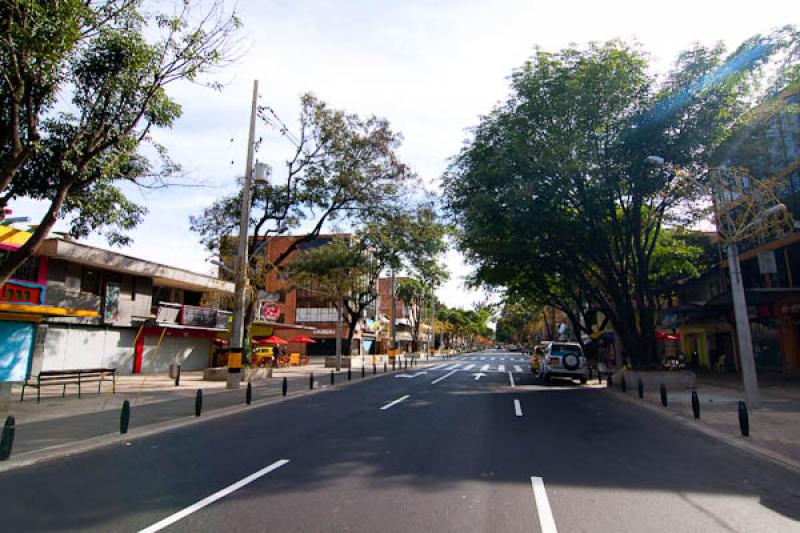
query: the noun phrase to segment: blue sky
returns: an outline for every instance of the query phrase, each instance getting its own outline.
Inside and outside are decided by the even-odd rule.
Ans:
[[[240,60],[215,76],[226,84],[221,93],[189,83],[172,85],[169,92],[183,105],[184,115],[171,130],[156,133],[192,178],[205,186],[154,191],[131,191],[132,198],[145,204],[151,210],[144,223],[131,234],[135,242],[122,252],[201,272],[214,272],[194,234],[189,232],[188,217],[235,187],[236,176],[243,174],[252,80],[260,79],[260,104],[271,106],[290,127],[295,124],[300,94],[311,91],[333,106],[364,115],[373,114],[386,117],[406,138],[399,154],[423,178],[428,188],[435,191],[448,159],[458,151],[471,125],[507,94],[507,76],[530,55],[535,44],[553,51],[569,44],[620,38],[638,41],[653,55],[655,70],[665,70],[680,50],[697,41],[709,44],[721,39],[734,46],[749,35],[789,23],[800,24],[800,12],[795,1],[764,0],[757,2],[680,0],[655,4],[639,0],[591,1],[406,1],[240,0],[237,9],[244,24],[242,34],[244,53]],[[449,305],[469,306],[486,295],[463,288],[462,278],[468,271],[459,254],[451,251],[446,258],[452,280],[439,291],[439,297]],[[260,124],[259,133],[264,139],[258,157],[279,171],[291,145],[275,132]],[[17,202],[14,214],[41,215],[43,207],[31,202]],[[107,247],[102,239],[91,237],[89,243]]]

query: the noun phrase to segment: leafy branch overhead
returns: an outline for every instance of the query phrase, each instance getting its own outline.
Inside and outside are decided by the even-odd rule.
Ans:
[[[29,241],[0,264],[0,284],[34,252],[59,219],[70,219],[70,233],[77,238],[95,230],[105,232],[112,244],[128,242],[123,232],[138,224],[147,210],[126,198],[118,185],[123,182],[146,184],[160,181],[177,171],[163,148],[152,139],[153,129],[170,127],[181,114],[180,105],[165,92],[168,84],[180,80],[194,81],[228,61],[235,53],[235,34],[240,22],[219,0],[200,13],[192,1],[183,1],[174,15],[142,9],[142,0],[97,1],[65,0],[54,2],[31,0],[10,0],[0,6],[5,32],[0,42],[0,65],[3,75],[0,85],[0,209],[14,199],[27,198],[46,201],[49,207]],[[156,164],[141,147],[150,145],[160,161]]]
[[[640,48],[618,41],[567,48],[555,53],[541,50],[511,75],[511,96],[484,117],[450,167],[444,179],[447,208],[459,228],[458,245],[476,269],[475,281],[508,290],[509,294],[560,308],[579,324],[579,311],[589,308],[602,312],[613,325],[627,353],[642,365],[656,361],[655,336],[656,311],[665,280],[692,274],[688,264],[698,256],[698,250],[679,245],[677,234],[665,234],[663,229],[691,224],[702,203],[710,200],[704,193],[711,169],[727,161],[752,122],[748,111],[796,81],[800,35],[790,26],[766,36],[755,36],[730,53],[722,46],[693,48],[681,54],[672,71],[661,79],[651,74],[648,57]]]

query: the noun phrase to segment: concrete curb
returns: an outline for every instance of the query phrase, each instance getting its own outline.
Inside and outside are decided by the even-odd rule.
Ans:
[[[743,440],[745,437],[736,437],[705,426],[691,419],[685,418],[661,406],[650,404],[643,400],[625,394],[615,389],[610,395],[670,419],[707,436],[725,443],[743,452],[755,457],[765,460],[800,475],[800,462],[781,454]]]
[[[161,433],[191,426],[226,416],[236,414],[298,398],[315,395],[325,392],[340,390],[346,385],[353,385],[392,375],[400,370],[393,372],[389,370],[386,374],[380,373],[374,375],[368,374],[363,378],[354,379],[350,382],[345,381],[341,384],[333,387],[324,384],[318,388],[293,393],[285,398],[281,396],[267,399],[253,401],[250,406],[245,403],[213,410],[199,417],[188,415],[174,420],[146,425],[139,428],[131,428],[127,434],[111,433],[71,443],[56,445],[14,455],[7,461],[0,462],[0,473],[6,472],[62,458],[70,457],[119,443],[137,440]]]

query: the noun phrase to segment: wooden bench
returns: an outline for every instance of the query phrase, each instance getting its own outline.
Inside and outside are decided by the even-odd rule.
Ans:
[[[81,385],[87,383],[94,382],[98,382],[98,394],[101,392],[102,382],[109,380],[112,384],[112,392],[115,393],[116,377],[116,368],[92,368],[86,369],[51,370],[41,371],[37,376],[28,378],[22,385],[22,389],[20,401],[24,401],[25,387],[35,387],[37,390],[37,403],[40,403],[40,393],[41,387],[55,385],[63,386],[62,393],[63,398],[66,392],[66,386],[72,384],[77,385],[78,389],[78,397],[81,398]]]

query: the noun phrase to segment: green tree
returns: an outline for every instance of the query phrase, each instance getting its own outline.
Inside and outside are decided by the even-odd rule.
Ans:
[[[408,317],[411,329],[412,339],[412,350],[418,352],[423,313],[425,306],[425,299],[428,293],[428,289],[422,281],[416,278],[408,277],[400,280],[396,288],[396,295],[398,299],[405,303],[408,313]]]
[[[174,15],[141,8],[142,0],[97,1],[73,0],[50,1],[30,0],[6,0],[0,6],[3,34],[0,44],[0,198],[0,210],[17,198],[43,200],[50,205],[29,240],[0,263],[0,285],[37,250],[59,219],[69,219],[70,233],[77,238],[93,231],[103,231],[111,243],[125,243],[129,240],[122,232],[139,224],[147,209],[128,200],[118,186],[124,181],[142,185],[160,184],[177,169],[151,135],[154,129],[170,127],[181,114],[181,106],[164,91],[169,84],[178,80],[193,80],[231,58],[238,19],[225,11],[222,2],[214,2],[208,10],[198,15],[192,1],[184,1]],[[151,152],[158,155],[159,164],[146,155]]]
[[[370,258],[360,250],[354,248],[346,239],[337,238],[324,245],[299,254],[288,263],[287,269],[290,281],[295,288],[316,291],[330,298],[340,313],[345,313],[344,301],[360,290],[365,283],[365,279],[369,274]],[[354,325],[348,333],[348,344],[352,339]],[[337,360],[337,370],[341,362]]]
[[[272,177],[269,186],[253,190],[249,226],[252,232],[249,247],[249,274],[251,285],[245,322],[247,331],[254,320],[255,293],[264,289],[268,272],[282,266],[300,246],[317,238],[326,224],[337,221],[358,227],[366,220],[374,220],[379,213],[392,212],[408,192],[407,187],[414,177],[410,170],[400,162],[396,152],[402,137],[393,131],[386,120],[372,116],[364,118],[331,108],[313,95],[307,94],[301,98],[300,127],[295,151],[286,163],[284,175]],[[191,228],[210,252],[221,257],[232,257],[235,253],[235,237],[239,231],[241,196],[240,192],[216,201],[198,216],[190,218]],[[271,237],[285,234],[304,228],[272,263],[267,263],[263,249]],[[267,117],[268,108],[261,108],[261,117]]]
[[[460,223],[459,245],[476,268],[476,279],[491,286],[508,287],[565,310],[595,306],[611,321],[628,355],[638,364],[649,365],[657,363],[655,331],[658,290],[653,278],[653,260],[663,226],[680,226],[695,212],[686,204],[696,197],[696,184],[704,182],[723,142],[746,124],[746,110],[774,92],[774,87],[761,93],[763,76],[779,59],[796,63],[799,39],[794,28],[785,28],[771,35],[752,37],[729,55],[721,45],[710,48],[698,46],[681,54],[674,69],[661,81],[650,74],[647,56],[637,48],[618,41],[549,53],[541,50],[511,76],[511,97],[484,117],[445,175],[445,194],[452,217]],[[665,159],[670,165],[653,165],[653,154]]]

